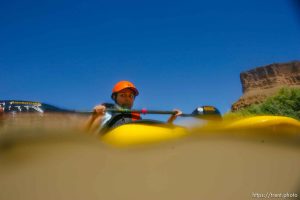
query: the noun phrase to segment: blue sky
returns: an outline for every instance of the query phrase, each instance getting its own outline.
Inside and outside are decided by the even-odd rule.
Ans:
[[[136,99],[135,108],[168,109],[179,108],[188,113],[200,105],[215,105],[223,113],[229,110],[232,103],[236,101],[242,94],[241,84],[239,78],[240,72],[256,67],[274,63],[300,60],[300,19],[299,10],[294,1],[283,0],[265,1],[254,0],[250,1],[129,1],[62,1],[0,1],[0,69],[1,99],[16,99],[41,101],[67,108],[80,109],[91,109],[95,104],[110,101],[111,88],[118,80],[130,80],[140,89],[140,96]]]

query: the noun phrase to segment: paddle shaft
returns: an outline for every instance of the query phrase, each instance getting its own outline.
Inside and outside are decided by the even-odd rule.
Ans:
[[[176,113],[176,111],[172,111],[156,110],[150,110],[144,109],[138,110],[132,109],[114,109],[108,108],[107,107],[106,112],[117,113],[131,113],[148,114],[158,114],[175,115]],[[91,114],[94,113],[90,111],[86,112],[78,111],[74,111],[75,113],[84,114]],[[182,114],[179,116],[184,117],[189,117],[196,116],[193,114]]]
[[[128,109],[108,109],[110,108],[106,109],[106,111],[114,113],[132,113],[149,114],[174,114],[177,112],[173,111],[169,111],[155,110],[150,110],[144,109],[138,110],[132,109],[134,110]]]
[[[149,114],[160,114],[175,115],[176,113],[176,111],[171,111],[155,110],[151,110],[143,109],[139,110],[123,109],[119,109],[107,108],[106,110],[107,112],[118,113],[132,113]],[[220,119],[223,118],[219,115],[217,115],[209,113],[201,113],[193,114],[195,113],[188,114],[184,114],[184,113],[178,116],[183,117],[194,117],[204,119],[212,119],[212,120],[216,119]]]

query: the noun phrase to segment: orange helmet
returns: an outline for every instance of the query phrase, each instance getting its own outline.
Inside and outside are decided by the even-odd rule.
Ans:
[[[112,91],[112,93],[111,97],[114,101],[115,99],[115,94],[121,91],[122,90],[127,88],[132,90],[133,91],[135,96],[138,96],[139,92],[135,86],[134,85],[134,84],[128,81],[121,81],[116,84],[115,85]]]

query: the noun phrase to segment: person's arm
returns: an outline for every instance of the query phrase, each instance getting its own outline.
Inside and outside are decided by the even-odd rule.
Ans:
[[[104,105],[96,105],[93,110],[93,114],[90,116],[85,125],[85,130],[88,132],[92,132],[96,130],[100,126],[100,122],[101,122],[105,114],[106,108]]]
[[[178,109],[174,109],[174,110],[176,113],[170,116],[170,118],[166,121],[171,124],[172,124],[174,120],[175,122],[176,118],[182,114],[182,111]]]

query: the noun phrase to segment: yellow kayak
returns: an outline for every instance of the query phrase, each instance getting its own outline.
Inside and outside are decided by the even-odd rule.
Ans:
[[[189,134],[186,128],[179,126],[168,124],[162,122],[147,120],[142,120],[135,123],[130,123],[119,126],[113,129],[102,136],[101,140],[108,144],[119,147],[126,147],[131,146],[142,145],[152,143],[156,143],[181,138]]]
[[[280,116],[257,116],[253,117],[250,117],[233,121],[229,121],[223,120],[224,121],[211,122],[193,129],[193,130],[180,126],[167,124],[162,122],[147,120],[141,120],[137,122],[130,123],[119,126],[111,130],[102,136],[101,135],[101,140],[108,144],[118,147],[125,147],[155,143],[177,139],[196,133],[224,132],[244,132],[259,133],[261,130],[265,133],[273,132],[271,133],[290,134],[300,134],[300,122],[297,120],[292,118]]]

